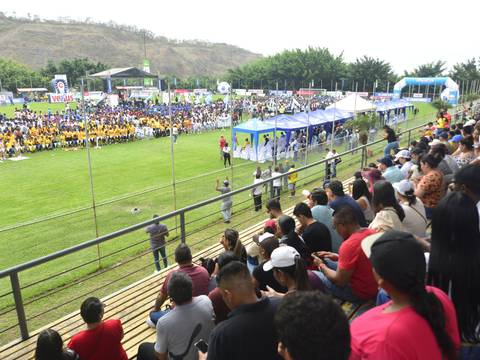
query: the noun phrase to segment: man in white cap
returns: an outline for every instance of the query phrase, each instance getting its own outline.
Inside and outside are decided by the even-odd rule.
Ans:
[[[407,150],[400,150],[395,156],[395,157],[394,161],[399,163],[401,165],[400,169],[404,176],[404,178],[407,178],[410,170],[413,164],[411,160],[411,156],[409,151]]]

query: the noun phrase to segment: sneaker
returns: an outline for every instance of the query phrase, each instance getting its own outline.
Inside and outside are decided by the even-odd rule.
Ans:
[[[150,318],[150,317],[149,315],[146,321],[146,323],[150,328],[154,328],[155,330],[156,326],[152,321]]]

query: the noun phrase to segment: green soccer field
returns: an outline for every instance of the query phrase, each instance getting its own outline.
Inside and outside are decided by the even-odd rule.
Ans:
[[[92,197],[86,149],[71,151],[59,150],[28,154],[29,159],[21,161],[6,161],[0,164],[0,183],[3,189],[1,200],[2,214],[0,221],[0,270],[74,245],[151,218],[153,214],[162,214],[219,194],[214,190],[216,178],[222,180],[227,176],[232,179],[234,189],[251,183],[256,163],[235,159],[233,169],[224,167],[219,155],[218,140],[221,134],[230,137],[229,129],[193,135],[181,135],[174,147],[176,184],[174,193],[172,185],[172,168],[169,138],[152,139],[104,146],[100,149],[91,149],[93,184],[96,206],[96,222],[92,208]],[[20,279],[23,287],[46,277],[50,280],[28,288],[23,294],[24,298],[31,297],[98,270],[97,255],[104,257],[101,262],[101,268],[110,266],[148,248],[148,241],[144,232],[137,232],[103,244],[98,248],[91,248],[41,266],[33,270],[21,273]],[[187,214],[189,244],[210,235],[210,240],[192,247],[197,250],[216,240],[214,231],[223,226],[219,211],[219,204],[213,204]],[[427,104],[419,104],[420,112],[415,121],[410,118],[407,124],[402,124],[402,129],[415,126],[433,119],[433,108]],[[353,172],[358,166],[358,153],[342,163],[343,172]],[[246,193],[234,198],[234,203],[241,207],[254,207]],[[244,224],[237,227],[239,231],[258,215],[250,208],[245,215]],[[10,291],[9,279],[2,279],[0,283],[0,294]],[[92,262],[60,278],[57,273],[79,266],[87,262]],[[324,158],[324,153],[308,154],[308,163]],[[11,305],[12,298],[0,298],[0,308]],[[110,255],[128,246],[132,246],[115,257]],[[172,221],[166,223],[171,229],[175,229],[176,223]],[[134,215],[131,210],[136,207],[141,211]],[[375,156],[379,156],[380,150],[376,150]],[[167,251],[173,253],[173,246]],[[172,230],[173,236],[179,232]],[[344,151],[343,145],[338,151]]]

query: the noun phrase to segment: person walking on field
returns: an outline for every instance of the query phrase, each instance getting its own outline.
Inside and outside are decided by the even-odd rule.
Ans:
[[[254,202],[255,210],[256,211],[257,211],[261,210],[262,206],[262,189],[263,189],[262,185],[258,185],[252,189],[252,194]],[[254,183],[255,184],[261,183],[263,181],[261,178],[261,174],[257,173],[255,176]]]
[[[165,237],[169,237],[169,232],[167,226],[163,224],[158,221],[155,221],[154,224],[148,226],[145,231],[149,234],[150,238],[150,242],[152,253],[153,253],[156,270],[158,273],[161,269],[159,255],[161,255],[165,269],[168,265],[168,262],[166,254],[165,245]],[[160,217],[157,215],[152,216],[154,219]]]
[[[223,157],[223,148],[225,147],[226,141],[226,140],[222,134],[219,141],[220,153],[220,158],[222,161]]]
[[[230,153],[230,148],[228,144],[229,143],[225,143],[225,145],[222,150],[224,162],[224,167],[226,167],[226,164],[228,160],[228,165],[231,166]]]
[[[295,196],[296,190],[296,183],[298,180],[298,173],[295,168],[295,166],[296,165],[292,164],[288,172],[289,173],[288,178],[288,188],[290,191],[290,196],[293,197]]]

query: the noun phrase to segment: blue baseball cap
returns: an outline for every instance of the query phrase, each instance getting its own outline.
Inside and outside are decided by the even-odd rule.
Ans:
[[[390,167],[394,165],[391,158],[389,157],[383,157],[385,158],[378,159],[377,162],[383,164],[388,167]]]
[[[463,139],[462,135],[456,134],[458,135],[454,135],[449,141],[450,142],[459,142]]]

